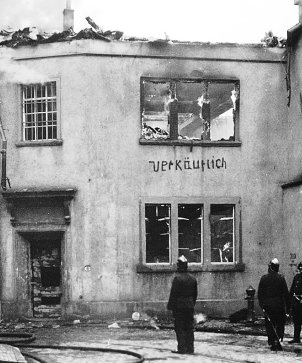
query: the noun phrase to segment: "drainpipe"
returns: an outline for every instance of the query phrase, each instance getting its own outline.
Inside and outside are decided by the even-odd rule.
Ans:
[[[1,186],[4,191],[7,189],[6,184],[7,179],[6,174],[6,156],[7,144],[7,140],[4,131],[3,125],[0,116],[0,134],[2,142],[1,158],[2,160],[1,179]]]

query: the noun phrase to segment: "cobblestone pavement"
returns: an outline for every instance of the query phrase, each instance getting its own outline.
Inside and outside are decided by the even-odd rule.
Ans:
[[[283,344],[284,352],[272,352],[268,349],[266,337],[262,335],[245,335],[233,333],[229,334],[196,331],[195,336],[195,355],[176,355],[170,351],[176,349],[176,342],[174,330],[168,329],[152,329],[122,328],[110,329],[106,326],[92,325],[88,326],[78,325],[76,326],[59,326],[55,328],[43,328],[35,329],[34,333],[37,338],[26,351],[36,354],[48,362],[66,363],[71,362],[76,363],[113,362],[117,363],[128,362],[138,362],[137,358],[130,356],[114,354],[90,352],[77,352],[70,350],[57,351],[49,349],[42,349],[34,348],[34,345],[47,345],[102,348],[129,350],[143,355],[146,362],[188,362],[192,363],[203,362],[249,362],[272,363],[300,362],[302,358],[302,345],[291,346],[287,342],[291,337],[292,326],[287,326],[286,331],[286,337]]]

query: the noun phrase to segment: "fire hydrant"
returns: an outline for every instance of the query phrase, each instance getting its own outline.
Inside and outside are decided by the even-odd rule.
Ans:
[[[247,322],[251,322],[251,323],[255,321],[255,317],[254,302],[255,290],[251,285],[246,289],[247,297],[245,298],[247,301],[248,306],[247,311]]]

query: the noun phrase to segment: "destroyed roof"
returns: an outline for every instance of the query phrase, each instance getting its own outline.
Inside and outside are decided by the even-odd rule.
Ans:
[[[117,31],[105,31],[107,32],[96,31],[92,28],[88,28],[84,29],[77,33],[74,32],[72,28],[66,30],[59,33],[53,33],[51,34],[38,32],[37,28],[33,27],[28,27],[21,30],[14,31],[2,30],[0,32],[0,46],[15,47],[26,45],[34,45],[44,43],[48,43],[68,41],[83,39],[96,39],[108,42],[112,40],[119,40],[123,37],[123,32]]]
[[[93,28],[86,28],[78,32],[79,33],[74,32],[73,28],[57,33],[51,33],[39,32],[36,27],[27,27],[21,30],[14,31],[12,30],[0,30],[0,47],[3,46],[15,48],[19,46],[34,45],[46,43],[63,42],[84,39],[91,39],[109,42],[113,40],[134,41],[145,41],[161,46],[164,44],[179,43],[195,43],[202,44],[199,42],[170,41],[166,36],[166,39],[162,39],[152,40],[144,38],[128,37],[124,37],[124,33],[120,31],[104,31],[100,28],[88,17],[86,19]],[[274,47],[286,47],[286,39],[274,36],[272,32],[267,32],[261,42],[261,46]]]

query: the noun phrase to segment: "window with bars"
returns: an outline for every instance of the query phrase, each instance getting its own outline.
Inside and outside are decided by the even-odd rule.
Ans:
[[[22,86],[23,122],[22,129],[23,137],[23,141],[41,141],[58,140],[58,123],[57,100],[57,96],[56,81],[48,82],[42,84],[31,84]]]
[[[173,197],[174,198],[163,198],[163,202],[156,200],[152,201],[152,198],[147,198],[142,204],[142,214],[143,220],[141,225],[142,229],[142,264],[155,265],[170,265],[175,264],[179,256],[184,255],[187,259],[189,263],[202,266],[233,265],[240,263],[240,235],[239,231],[240,221],[240,202],[239,198],[224,198],[220,201],[216,200],[193,198],[186,199]]]
[[[166,79],[141,77],[141,122],[142,128],[141,135],[141,139],[162,142],[166,140],[177,140],[180,144],[182,140],[199,140],[204,142],[221,141],[231,143],[238,140],[239,102],[239,80],[195,79]]]

